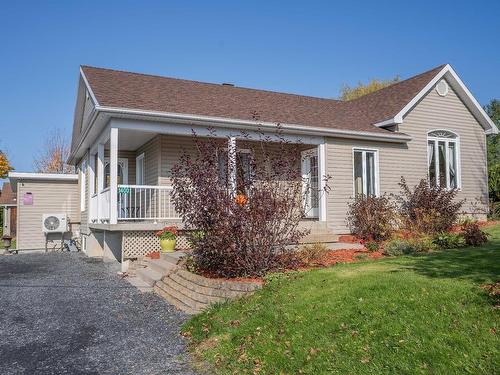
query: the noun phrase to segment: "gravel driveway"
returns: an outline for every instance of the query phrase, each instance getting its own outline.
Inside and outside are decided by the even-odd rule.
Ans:
[[[79,253],[53,253],[0,256],[0,374],[191,374],[187,359],[185,343],[179,334],[180,326],[188,317],[152,293],[141,293],[117,275],[115,267]]]

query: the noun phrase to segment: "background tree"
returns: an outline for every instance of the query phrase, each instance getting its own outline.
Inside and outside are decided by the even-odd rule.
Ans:
[[[495,202],[500,202],[500,135],[487,135],[487,142],[489,185],[489,192],[490,198]],[[492,99],[489,104],[485,106],[485,110],[490,117],[497,126],[500,127],[500,101],[496,99]]]
[[[5,152],[4,152],[0,150],[0,179],[3,179],[8,177],[9,170],[10,171],[14,169],[11,165]]]
[[[44,143],[43,149],[34,157],[33,165],[35,170],[40,173],[54,173],[65,174],[74,173],[74,167],[66,163],[70,153],[70,144],[67,137],[65,135],[60,129],[55,129],[50,132]]]
[[[339,99],[345,101],[356,99],[363,96],[389,86],[401,80],[398,75],[392,79],[388,80],[373,79],[365,84],[359,81],[357,87],[351,87],[345,83],[340,90],[340,94]]]

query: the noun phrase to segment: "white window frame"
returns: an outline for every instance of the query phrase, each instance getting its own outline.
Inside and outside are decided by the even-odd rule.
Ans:
[[[86,180],[87,164],[87,160],[85,159],[84,158],[80,166],[80,211],[83,212],[86,210]]]
[[[140,155],[136,157],[136,185],[145,185],[145,155],[146,154],[142,153]],[[143,164],[142,165],[142,167],[140,171],[138,167],[139,163]]]
[[[444,142],[445,146],[446,184],[446,189],[450,189],[450,180],[448,156],[448,151],[449,143],[454,143],[456,151],[456,162],[457,190],[461,190],[462,186],[461,169],[460,136],[455,132],[450,130],[444,129],[432,129],[427,132],[427,140],[426,145],[427,153],[427,163],[428,163],[429,159],[429,155],[428,146],[429,140],[434,142],[435,168],[435,172],[436,186],[439,187],[440,186],[439,175],[439,142]],[[456,138],[438,137],[434,136],[430,136],[429,134],[437,131],[441,131],[446,132],[453,134]],[[427,166],[427,177],[429,184],[431,183],[430,179],[429,168],[429,163]]]
[[[122,183],[126,185],[128,184],[128,158],[118,158],[118,164],[121,165],[122,169],[123,177],[123,181]],[[104,181],[103,183],[104,189],[100,192],[108,190],[111,187],[105,187],[106,181],[105,182],[106,176],[106,167],[110,162],[110,158],[105,156],[103,166],[103,177]]]
[[[379,170],[379,150],[373,148],[353,147],[352,152],[352,180],[353,196],[356,197],[355,178],[355,158],[354,156],[356,152],[362,152],[362,167],[363,189],[363,195],[367,196],[367,187],[366,164],[366,153],[374,153],[374,160],[375,168],[374,172],[375,188],[375,197],[380,195]]]

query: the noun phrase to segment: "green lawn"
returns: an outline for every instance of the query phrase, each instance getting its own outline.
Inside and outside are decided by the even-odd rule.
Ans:
[[[413,374],[417,373],[448,374],[494,374],[500,372],[499,309],[494,310],[495,302],[478,285],[500,281],[500,225],[487,230],[491,233],[490,242],[484,247],[444,251],[422,256],[408,256],[354,264],[337,265],[331,268],[295,274],[287,279],[275,279],[261,291],[245,299],[220,305],[190,320],[182,330],[192,337],[192,351],[197,359],[206,361],[213,372],[219,373],[308,374],[338,373],[343,374]]]

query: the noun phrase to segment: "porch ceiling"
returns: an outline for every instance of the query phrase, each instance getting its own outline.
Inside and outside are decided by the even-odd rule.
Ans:
[[[149,141],[157,135],[157,133],[151,132],[146,132],[138,130],[120,129],[118,137],[118,146],[119,150],[130,151],[135,151],[144,144]],[[106,144],[106,149],[109,149],[109,140]]]

